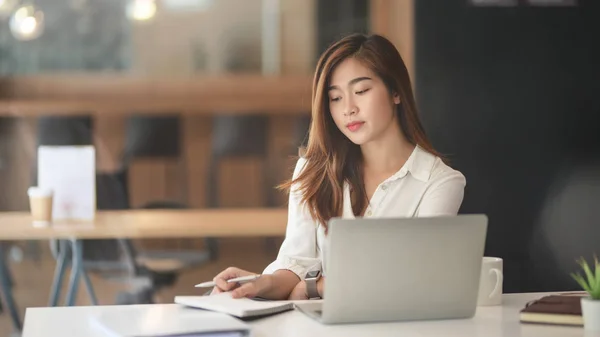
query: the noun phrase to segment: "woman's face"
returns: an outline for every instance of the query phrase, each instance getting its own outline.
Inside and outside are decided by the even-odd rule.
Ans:
[[[397,95],[392,96],[381,79],[375,75],[372,71],[353,58],[347,58],[336,67],[332,74],[328,94],[328,103],[333,120],[342,133],[358,146],[380,138],[396,122],[395,117],[396,105],[401,102]]]

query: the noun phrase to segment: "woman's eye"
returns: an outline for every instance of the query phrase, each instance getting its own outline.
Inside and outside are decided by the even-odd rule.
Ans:
[[[365,93],[371,89],[369,88],[365,89],[355,92],[357,93],[355,94],[360,94],[358,95]]]
[[[338,101],[342,98],[338,97],[334,97],[329,99],[333,102],[334,102]]]

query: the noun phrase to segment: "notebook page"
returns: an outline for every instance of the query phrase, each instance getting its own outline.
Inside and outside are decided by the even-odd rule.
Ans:
[[[293,302],[289,301],[261,301],[245,298],[235,299],[231,297],[231,293],[227,292],[208,296],[178,296],[175,298],[175,302],[183,305],[215,311],[228,313],[239,317],[269,312],[275,312],[279,309],[284,310],[293,306]]]

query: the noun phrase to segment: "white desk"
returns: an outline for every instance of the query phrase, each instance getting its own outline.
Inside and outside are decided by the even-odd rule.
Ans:
[[[479,307],[473,319],[436,321],[402,322],[324,326],[297,311],[292,311],[251,322],[254,337],[318,337],[322,336],[333,337],[371,336],[375,337],[386,336],[440,336],[449,337],[484,336],[488,337],[503,336],[516,337],[520,336],[543,337],[600,336],[600,333],[590,333],[579,327],[565,327],[521,324],[518,319],[519,310],[530,300],[542,297],[543,293],[530,293],[526,294],[512,294],[504,295],[504,304],[500,307]],[[102,332],[94,329],[88,320],[102,311],[111,310],[112,306],[80,307],[28,308],[26,312],[23,337],[60,336],[104,336]],[[159,304],[167,310],[180,311],[193,309],[181,307],[175,304]],[[151,305],[138,305],[139,310],[146,310]]]

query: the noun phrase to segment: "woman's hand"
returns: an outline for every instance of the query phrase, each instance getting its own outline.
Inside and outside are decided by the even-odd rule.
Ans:
[[[217,275],[213,278],[213,282],[217,285],[212,290],[211,294],[216,294],[229,291],[239,287],[239,284],[235,283],[231,283],[227,282],[227,280],[244,276],[254,275],[254,273],[234,267],[229,267]]]
[[[240,285],[239,283],[231,283],[226,281],[233,278],[253,275],[257,274],[234,267],[230,267],[217,275],[213,280],[216,284],[211,294],[216,294],[231,291],[232,298],[250,297],[256,297],[272,288],[272,284],[271,275],[261,275],[257,280]]]
[[[306,287],[306,282],[304,281],[300,281],[292,291],[289,296],[289,300],[309,300]],[[319,296],[323,298],[324,296],[324,277],[321,277],[317,283],[317,290],[319,294]]]
[[[246,297],[251,298],[259,296],[264,298],[264,294],[268,293],[273,287],[273,282],[272,275],[264,274],[254,281],[244,284],[235,289],[231,292],[232,298],[239,298]]]
[[[306,287],[306,282],[304,281],[300,281],[294,288],[290,294],[289,299],[290,300],[308,300],[308,297]]]

